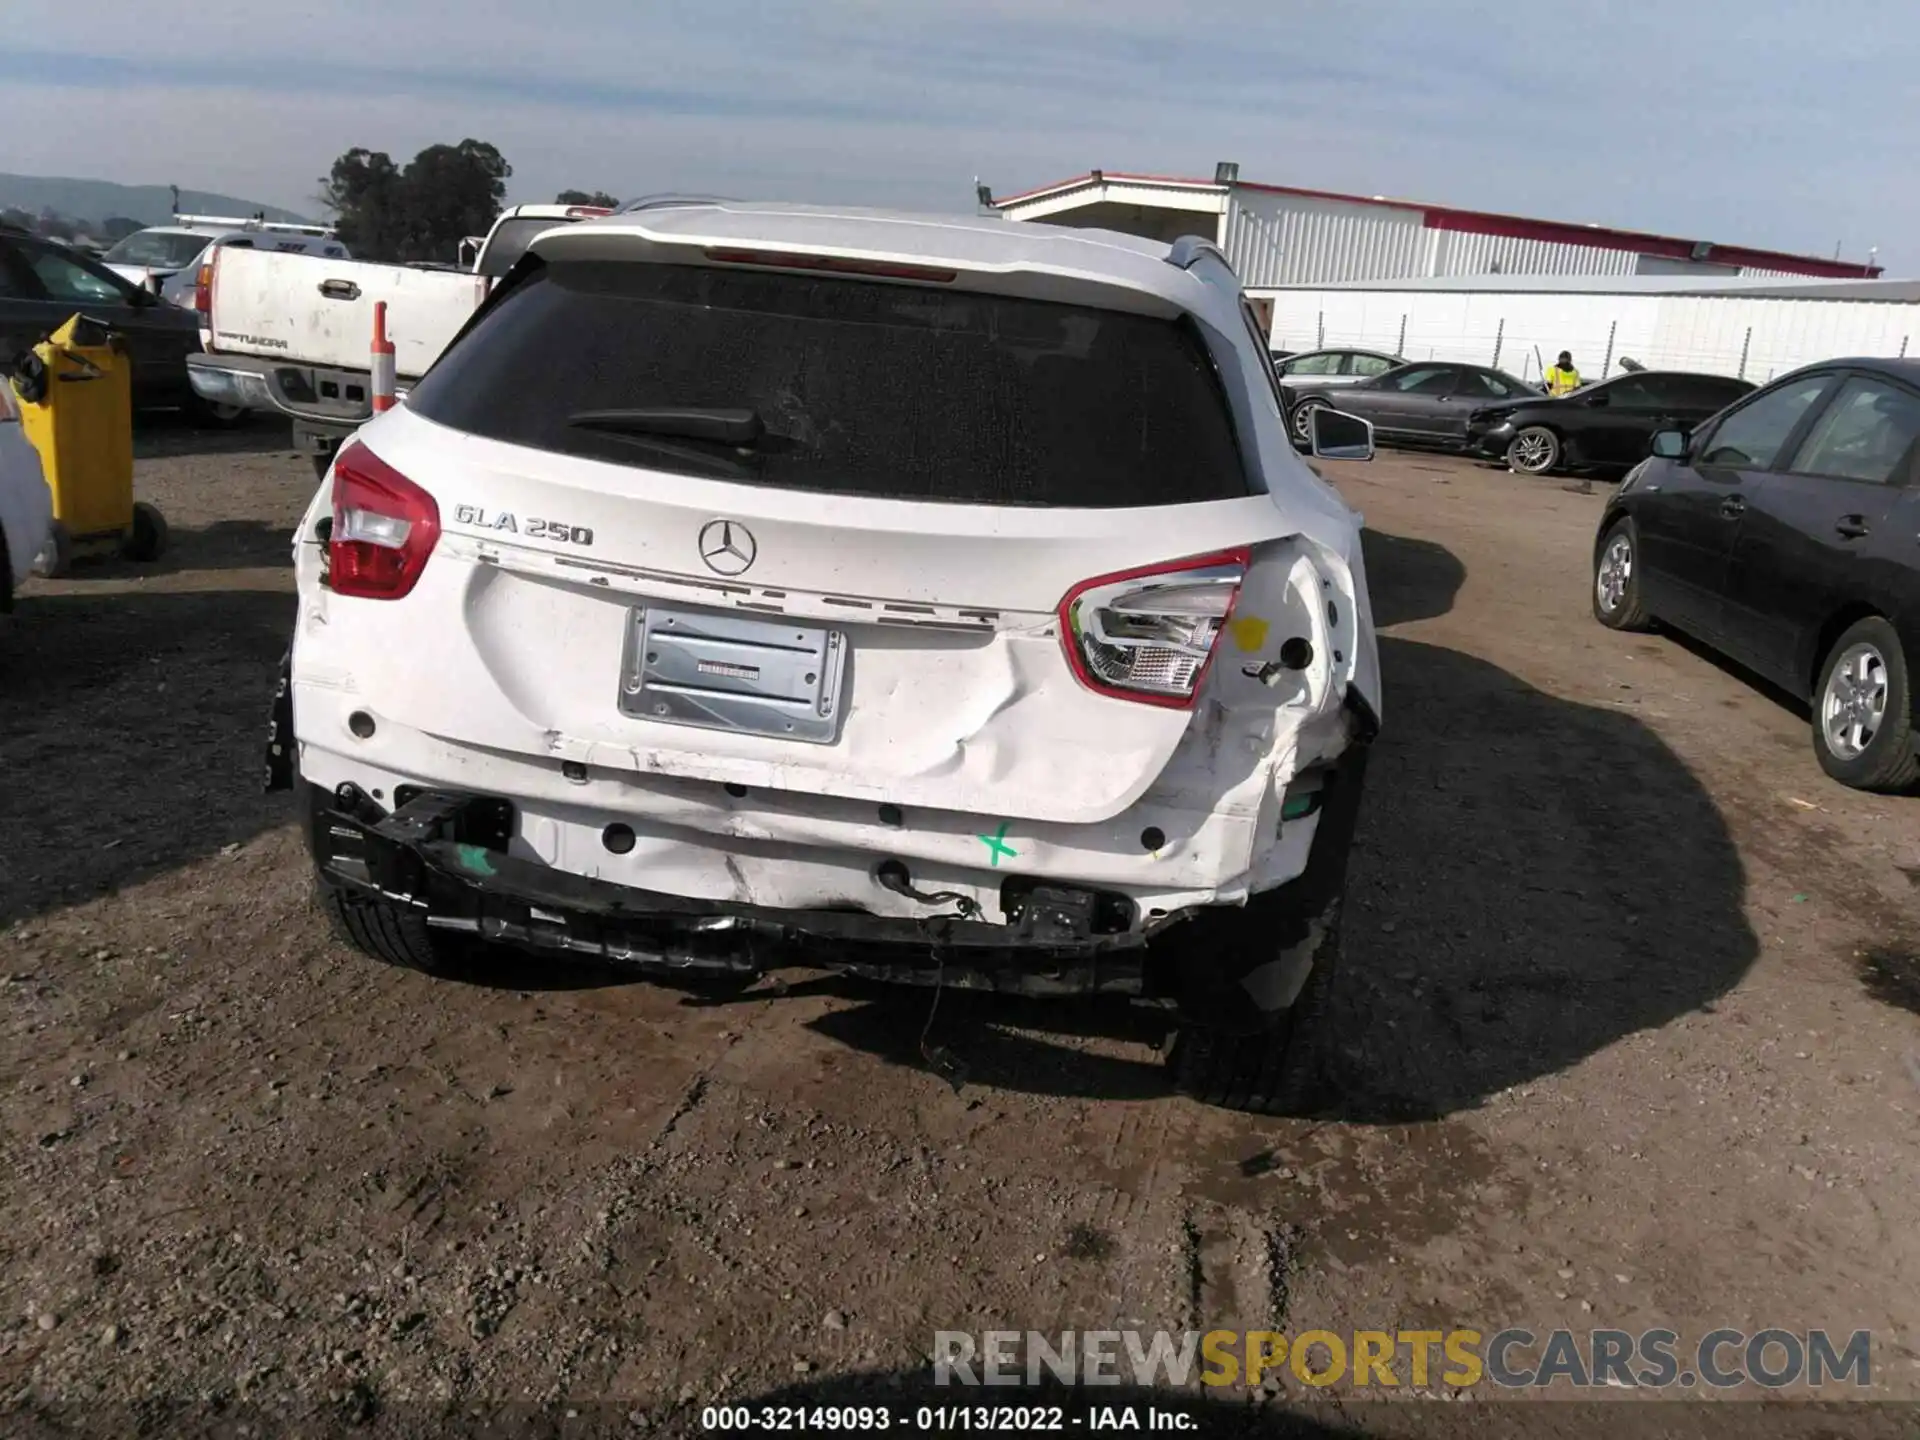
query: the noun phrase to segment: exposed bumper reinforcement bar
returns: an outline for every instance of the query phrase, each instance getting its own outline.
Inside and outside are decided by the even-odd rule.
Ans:
[[[682,897],[579,876],[506,853],[514,815],[505,801],[452,791],[401,791],[391,814],[350,785],[333,792],[307,785],[309,840],[325,880],[413,909],[431,926],[496,941],[654,970],[751,976],[786,967],[822,968],[867,978],[1034,995],[1145,994],[1146,950],[1141,933],[1094,934],[1092,892],[1038,885],[1019,898],[1011,923],[995,924],[938,913],[922,918],[878,916],[863,910],[790,910]]]

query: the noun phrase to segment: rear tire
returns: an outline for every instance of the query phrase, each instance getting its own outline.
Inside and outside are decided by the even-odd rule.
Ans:
[[[189,416],[196,423],[205,427],[219,429],[233,429],[246,424],[250,413],[247,407],[205,400],[196,396],[189,410]]]
[[[471,968],[472,944],[458,936],[435,932],[421,916],[388,902],[349,892],[321,875],[315,875],[319,901],[339,938],[356,950],[380,962],[444,978],[452,978]]]
[[[1183,1024],[1175,1031],[1167,1058],[1177,1090],[1203,1103],[1243,1112],[1274,1116],[1309,1115],[1325,1098],[1327,1087],[1325,1057],[1331,1002],[1341,949],[1338,919],[1331,933],[1322,940],[1307,980],[1292,1006],[1270,1028],[1249,1034],[1230,1033],[1190,1024]]]
[[[1594,617],[1606,627],[1620,631],[1645,631],[1652,627],[1652,618],[1643,601],[1636,529],[1630,517],[1623,517],[1608,530],[1596,552],[1591,597]]]
[[[1816,756],[1827,775],[1852,788],[1875,791],[1903,791],[1920,779],[1920,757],[1916,757],[1912,727],[1912,693],[1903,648],[1897,631],[1886,619],[1874,615],[1857,621],[1838,637],[1824,659],[1813,697],[1812,736]]]
[[[1562,456],[1561,445],[1556,433],[1543,426],[1529,426],[1517,433],[1509,444],[1506,455],[1509,468],[1516,473],[1539,476],[1551,473],[1560,463]]]

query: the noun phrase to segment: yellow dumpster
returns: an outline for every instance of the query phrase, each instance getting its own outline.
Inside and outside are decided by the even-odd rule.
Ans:
[[[133,477],[130,366],[123,337],[78,313],[16,363],[12,383],[19,400],[23,430],[40,455],[44,475],[53,496],[54,534],[39,568],[46,575],[63,574],[77,554],[111,548],[138,562],[156,559],[166,547],[166,521],[155,506],[133,500]]]

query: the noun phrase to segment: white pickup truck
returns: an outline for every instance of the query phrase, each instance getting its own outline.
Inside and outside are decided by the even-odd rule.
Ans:
[[[195,393],[213,402],[282,413],[292,418],[295,447],[309,454],[323,475],[338,444],[371,416],[370,353],[375,303],[385,301],[400,393],[422,376],[538,233],[563,225],[612,213],[598,206],[524,205],[503,211],[481,244],[471,268],[390,264],[226,247],[212,251],[198,274],[193,304],[200,314],[202,353],[189,358],[189,373]]]

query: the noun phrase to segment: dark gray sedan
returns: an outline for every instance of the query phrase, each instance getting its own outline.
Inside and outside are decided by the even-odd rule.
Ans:
[[[197,312],[165,303],[88,256],[67,247],[8,227],[0,227],[0,366],[31,347],[77,312],[96,318],[126,338],[131,367],[132,398],[135,408],[184,406],[201,418],[230,422],[240,412],[208,406],[190,390],[185,357],[201,350]]]
[[[1540,389],[1495,368],[1452,362],[1414,362],[1334,389],[1298,383],[1290,392],[1290,423],[1296,436],[1310,435],[1311,416],[1316,409],[1332,407],[1370,421],[1383,442],[1464,447],[1469,416],[1488,405],[1542,395]]]
[[[1698,639],[1809,705],[1815,756],[1827,774],[1844,784],[1869,790],[1909,791],[1920,777],[1914,664],[1920,653],[1920,451],[1920,360],[1865,358],[1828,360],[1784,376],[1695,427],[1663,429],[1651,438],[1652,454],[1631,472],[1605,506],[1593,550],[1593,611],[1600,623],[1617,630],[1647,630],[1658,621]]]

